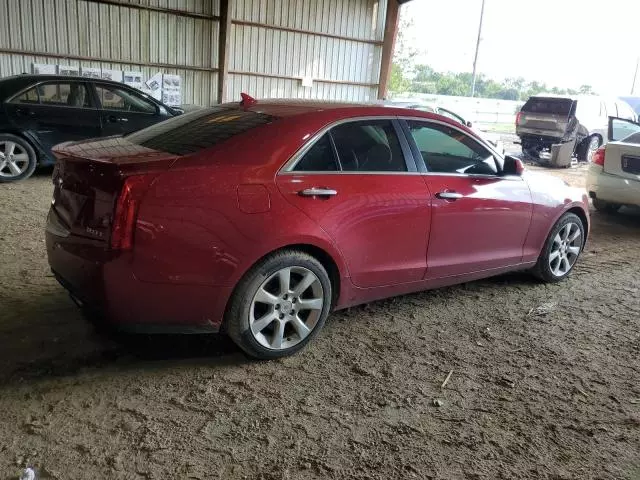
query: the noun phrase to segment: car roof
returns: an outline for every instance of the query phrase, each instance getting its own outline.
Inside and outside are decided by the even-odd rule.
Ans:
[[[264,100],[256,100],[247,110],[274,116],[275,117],[289,117],[307,114],[323,112],[329,115],[346,118],[360,116],[403,116],[420,117],[442,121],[458,126],[458,123],[440,115],[415,109],[379,103],[369,102],[357,103],[291,99],[268,99]],[[231,106],[238,106],[237,102],[225,104]]]
[[[98,78],[77,76],[46,74],[20,74],[17,75],[1,78],[0,83],[19,83],[24,84],[35,83],[41,81],[69,80],[84,81],[98,81],[102,83],[107,83],[117,85],[123,85],[123,83],[111,80]]]

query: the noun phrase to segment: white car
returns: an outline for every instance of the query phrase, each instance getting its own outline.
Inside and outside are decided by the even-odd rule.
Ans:
[[[394,101],[392,102],[387,102],[386,105],[393,106],[398,106],[404,108],[416,109],[442,115],[468,127],[481,138],[493,146],[494,150],[501,155],[505,155],[504,144],[499,134],[490,133],[473,127],[472,122],[466,120],[458,114],[452,111],[442,107],[422,104],[409,101]]]
[[[587,190],[594,206],[597,210],[611,213],[616,212],[622,205],[631,205],[640,206],[640,124],[625,119],[610,117],[608,128],[608,143],[596,151],[589,166],[587,178]]]

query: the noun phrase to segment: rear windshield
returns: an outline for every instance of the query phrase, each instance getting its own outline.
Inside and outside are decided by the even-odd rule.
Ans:
[[[551,114],[568,116],[571,110],[573,100],[569,99],[555,98],[542,98],[530,97],[520,111],[530,113]]]
[[[198,110],[176,117],[131,134],[126,137],[129,141],[151,149],[182,155],[190,154],[205,149],[222,142],[231,137],[276,120],[273,116],[232,107],[215,107]]]

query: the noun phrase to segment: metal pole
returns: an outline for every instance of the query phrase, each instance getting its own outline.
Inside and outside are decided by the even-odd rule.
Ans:
[[[634,76],[631,92],[632,97],[634,94],[637,77],[638,71],[640,64],[640,55],[637,60]]]
[[[481,41],[481,37],[483,21],[484,10],[485,4],[485,0],[482,0],[479,28],[478,29],[478,35],[477,40],[474,60],[473,65],[473,71],[472,84],[471,97],[475,96],[476,79],[477,69],[476,70],[480,41]]]

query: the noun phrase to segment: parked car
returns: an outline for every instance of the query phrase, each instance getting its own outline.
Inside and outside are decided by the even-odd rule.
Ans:
[[[575,142],[574,152],[579,161],[590,161],[596,150],[606,142],[608,120],[609,116],[625,118],[636,122],[637,117],[632,108],[622,100],[616,99],[611,100],[597,96],[560,96],[542,95],[530,97],[516,116],[516,134],[520,137],[523,153],[538,158],[541,153],[550,153],[552,145]]]
[[[46,75],[25,75],[0,78],[0,151],[5,159],[0,164],[0,182],[16,181],[29,177],[37,167],[51,165],[56,161],[50,150],[55,144],[66,141],[125,134],[132,132],[175,116],[178,112],[145,94],[122,83],[92,78]]]
[[[520,159],[500,156],[470,129],[443,116],[410,109],[299,101],[255,101],[247,96],[243,102],[198,110],[123,137],[62,144],[54,149],[58,160],[53,176],[54,192],[46,228],[47,259],[55,276],[85,310],[103,312],[116,326],[141,331],[225,331],[249,355],[260,358],[278,358],[296,352],[318,334],[330,311],[392,296],[469,281],[516,270],[529,270],[546,282],[557,282],[568,276],[582,251],[589,227],[587,194],[555,178],[524,172]]]
[[[587,178],[587,190],[595,208],[600,211],[612,213],[618,211],[622,205],[631,205],[640,206],[640,124],[627,119],[611,118],[609,122],[607,145],[599,148],[593,157],[593,161],[589,166]]]
[[[422,104],[422,103],[411,102],[393,101],[386,104],[392,106],[405,108],[416,109],[441,115],[449,118],[472,129],[475,133],[491,145],[497,153],[504,155],[505,151],[503,142],[500,135],[485,131],[473,126],[472,122],[464,119],[461,115],[450,110],[439,106]]]

